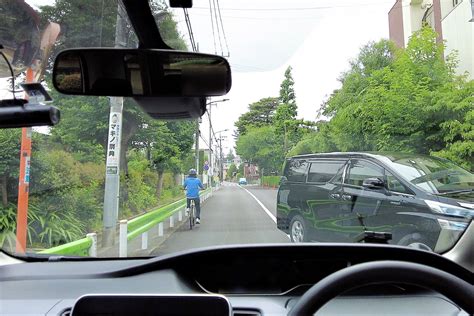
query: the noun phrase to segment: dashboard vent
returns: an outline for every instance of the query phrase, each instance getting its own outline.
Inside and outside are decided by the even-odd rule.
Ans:
[[[68,308],[64,310],[58,315],[63,316],[71,316],[71,313],[72,309],[70,308]]]
[[[233,311],[232,315],[235,316],[261,316],[261,312],[257,310],[247,309],[233,309]]]

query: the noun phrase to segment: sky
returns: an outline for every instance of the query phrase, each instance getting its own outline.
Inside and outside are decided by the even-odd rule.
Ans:
[[[315,120],[321,104],[340,84],[337,79],[343,71],[348,69],[350,60],[356,57],[360,48],[368,42],[388,38],[388,13],[395,0],[219,0],[222,21],[228,45],[227,51],[222,31],[214,26],[214,38],[209,9],[210,3],[218,0],[193,0],[193,8],[188,9],[195,40],[201,52],[227,55],[232,68],[232,89],[226,96],[213,98],[212,101],[228,97],[228,102],[218,103],[212,110],[212,124],[215,131],[229,129],[222,134],[228,138],[224,143],[226,152],[234,146],[233,132],[235,122],[241,114],[247,111],[249,104],[265,97],[278,96],[285,69],[290,65],[293,69],[298,116],[307,120]],[[189,43],[189,37],[182,9],[172,9],[180,32]],[[209,126],[208,116],[204,114],[201,125],[201,132],[206,141],[201,142],[200,147],[207,147]],[[34,6],[51,4],[52,0],[26,0]]]

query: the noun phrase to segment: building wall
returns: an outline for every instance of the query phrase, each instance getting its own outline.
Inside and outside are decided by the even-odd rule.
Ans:
[[[453,9],[453,0],[437,0],[440,2],[441,10],[441,18],[444,19]],[[463,0],[459,0],[461,1]]]
[[[433,11],[434,29],[438,35],[437,38],[437,43],[439,44],[443,42],[443,34],[441,22],[442,18],[442,10],[441,1],[444,1],[442,0],[433,0],[432,11]]]
[[[447,48],[446,51],[446,55],[454,50],[458,51],[459,64],[457,70],[458,75],[469,71],[469,78],[474,80],[474,22],[468,22],[472,18],[471,5],[470,0],[462,0],[457,6],[446,15],[442,21],[443,36],[446,41]]]
[[[388,15],[389,21],[389,38],[399,47],[405,47],[404,34],[403,17],[402,4],[403,0],[397,0],[396,2],[390,11]]]
[[[471,4],[470,0],[457,0],[457,4],[451,0],[432,0],[432,6],[428,12],[426,20],[435,30],[438,34],[437,41],[439,42],[446,41],[447,48],[446,55],[455,50],[458,52],[459,64],[457,70],[457,74],[463,74],[467,71],[469,74],[469,79],[474,79],[474,22],[468,22],[472,17]],[[412,33],[418,30],[422,27],[422,23],[423,17],[427,9],[426,5],[430,0],[397,0],[388,15],[389,17],[389,29],[390,39],[394,41],[399,47],[405,47]]]
[[[404,14],[407,18],[405,25],[405,32],[404,36],[405,44],[407,44],[412,34],[422,28],[422,22],[423,16],[426,10],[427,9],[422,9],[421,5],[421,1],[415,1],[409,0],[404,2]]]

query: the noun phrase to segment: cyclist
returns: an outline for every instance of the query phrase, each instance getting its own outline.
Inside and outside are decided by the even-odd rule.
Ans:
[[[196,212],[196,224],[200,224],[200,202],[199,193],[200,189],[204,189],[202,184],[199,178],[197,178],[197,173],[195,169],[189,169],[189,175],[184,182],[183,186],[186,191],[187,202],[186,211],[186,215],[189,215],[190,204],[191,200],[195,200],[194,201]]]

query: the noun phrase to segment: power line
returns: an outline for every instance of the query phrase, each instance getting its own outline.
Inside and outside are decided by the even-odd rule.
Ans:
[[[214,139],[216,142],[217,144],[217,139],[215,134],[211,120],[209,119],[209,122],[211,129]],[[206,112],[208,116],[208,119],[209,117],[209,113],[207,110]]]
[[[186,8],[183,8],[186,24],[187,26],[190,39],[191,46],[193,51],[196,52],[197,50],[192,29],[191,23],[190,21],[188,12]]]
[[[217,13],[215,0],[212,0],[213,4],[214,13],[216,24],[218,36],[219,43],[221,51],[221,55],[223,55],[223,49],[222,42],[221,38],[219,25],[217,19]]]
[[[222,31],[226,48],[227,50],[227,56],[225,57],[230,57],[230,53],[226,36],[224,29],[222,20],[221,11],[219,3],[219,0],[216,0],[218,9],[219,17]]]
[[[212,27],[212,31],[214,47],[214,51],[217,56],[217,51],[215,35],[214,26],[214,21],[212,13],[212,9],[211,0],[209,0],[209,7],[211,22]]]
[[[302,17],[290,16],[285,15],[287,16],[274,17],[276,16],[270,17],[260,17],[240,16],[235,16],[223,15],[224,18],[232,19],[253,20],[271,21],[272,20],[307,20],[309,19],[314,20],[320,17],[312,16],[314,17],[308,16]],[[194,16],[201,16],[205,17],[209,16],[207,14],[193,13]]]
[[[208,148],[209,148],[209,144],[206,140],[201,134],[200,132],[199,135],[200,133],[200,137],[204,143],[205,143]]]
[[[231,68],[244,68],[251,69],[255,70],[266,71],[266,69],[255,66],[250,65],[238,64],[233,62],[229,65],[231,65]]]
[[[329,6],[309,7],[298,7],[276,8],[222,8],[222,10],[227,11],[284,11],[296,11],[319,10],[323,10],[337,8],[354,7],[382,5],[392,4],[394,2],[392,1],[388,2],[365,3],[353,5],[333,5]],[[208,8],[202,7],[193,7],[193,9],[206,9]]]

